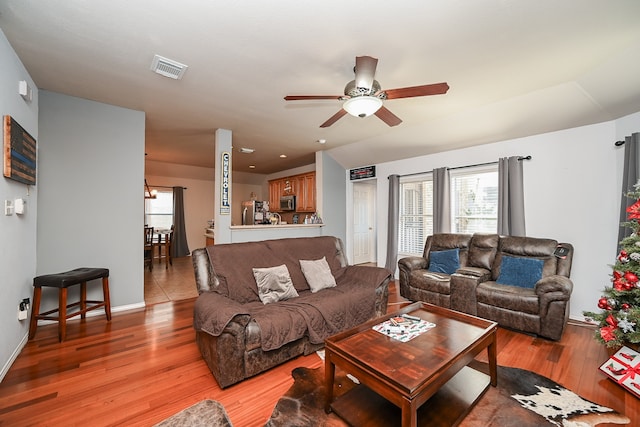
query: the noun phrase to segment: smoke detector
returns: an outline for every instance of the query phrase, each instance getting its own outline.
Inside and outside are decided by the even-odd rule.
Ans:
[[[167,58],[155,54],[150,69],[160,75],[174,79],[181,80],[188,66]]]

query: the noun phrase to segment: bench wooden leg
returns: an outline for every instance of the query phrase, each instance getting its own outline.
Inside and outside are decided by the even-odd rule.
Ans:
[[[66,335],[67,297],[67,288],[59,288],[59,309],[58,328],[59,342],[65,341]]]
[[[109,284],[108,277],[103,277],[102,279],[103,291],[103,296],[105,307],[105,311],[107,319],[109,322],[111,319],[111,306],[110,301]]]
[[[85,319],[86,317],[87,305],[86,300],[87,302],[87,289],[86,282],[81,282],[80,289],[80,305],[81,319]]]
[[[28,339],[30,340],[34,338],[36,332],[39,312],[41,299],[42,290],[41,287],[35,287],[34,289],[33,302],[31,316],[30,321],[29,334]]]

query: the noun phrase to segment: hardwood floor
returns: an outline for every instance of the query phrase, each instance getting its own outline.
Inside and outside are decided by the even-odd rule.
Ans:
[[[278,399],[292,385],[291,370],[298,366],[317,367],[323,364],[317,355],[299,357],[265,373],[224,390],[220,389],[201,358],[194,341],[192,322],[194,299],[150,305],[143,309],[114,314],[110,324],[101,316],[89,318],[86,322],[74,321],[69,322],[66,342],[58,344],[56,325],[39,326],[35,340],[28,343],[0,385],[0,426],[117,426],[149,426],[203,399],[209,398],[221,402],[225,407],[235,427],[262,426],[270,415]],[[598,372],[598,368],[608,357],[604,348],[594,341],[592,328],[571,324],[560,342],[554,342],[502,329],[498,332],[498,364],[533,370],[549,377],[586,398],[624,413],[631,418],[633,426],[640,424],[640,400]],[[389,310],[402,304],[396,286],[392,283]],[[486,360],[484,352],[479,358]]]

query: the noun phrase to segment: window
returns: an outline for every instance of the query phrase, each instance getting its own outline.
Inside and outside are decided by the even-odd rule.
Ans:
[[[452,225],[452,232],[472,234],[478,232],[496,233],[497,229],[498,195],[498,175],[497,166],[486,169],[461,169],[450,172]]]
[[[463,168],[450,171],[451,209],[452,228],[451,232],[472,234],[478,232],[496,233],[497,229],[498,195],[498,171],[497,164],[489,167],[475,168]],[[400,181],[400,199],[398,245],[398,251],[401,256],[422,254],[426,238],[433,233],[433,178],[431,173],[418,176],[412,176]]]
[[[145,224],[156,229],[170,229],[173,224],[173,190],[158,190],[157,195],[155,199],[145,199]]]
[[[398,250],[400,254],[407,255],[421,255],[423,251],[426,237],[433,233],[433,184],[432,175],[428,174],[421,177],[415,177],[410,181],[403,181],[401,178],[400,187],[400,195]]]

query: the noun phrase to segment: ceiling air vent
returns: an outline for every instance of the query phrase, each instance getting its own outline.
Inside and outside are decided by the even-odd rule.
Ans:
[[[183,76],[188,66],[161,56],[155,55],[152,62],[151,66],[151,70],[161,75],[178,80],[182,79]]]

